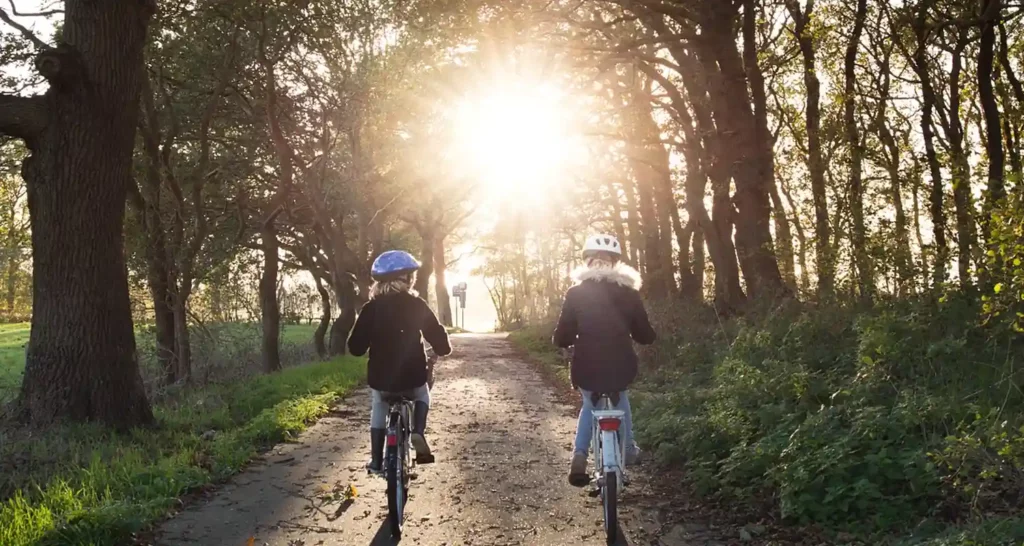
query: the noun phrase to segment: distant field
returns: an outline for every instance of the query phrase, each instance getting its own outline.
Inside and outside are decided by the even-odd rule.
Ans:
[[[20,385],[25,359],[25,347],[28,341],[30,329],[30,323],[16,323],[12,324],[0,324],[0,401],[11,398]],[[286,325],[281,338],[282,343],[297,345],[310,343],[317,325]],[[140,346],[153,344],[146,341],[140,339]]]

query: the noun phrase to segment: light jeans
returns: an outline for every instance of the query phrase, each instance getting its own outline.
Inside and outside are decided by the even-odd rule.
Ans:
[[[421,402],[426,403],[429,409],[430,399],[429,385],[425,384],[424,385],[403,393],[388,393],[371,388],[372,401],[371,404],[371,417],[370,415],[371,428],[382,429],[387,426],[387,418],[390,404],[384,400],[385,396],[389,394],[405,394],[416,402]]]
[[[578,421],[574,446],[574,452],[586,456],[590,450],[593,432],[593,414],[594,406],[591,398],[592,392],[580,388],[583,402]],[[619,403],[613,409],[624,411],[625,415],[621,425],[621,436],[627,451],[636,450],[633,435],[631,409],[626,391],[621,391]]]

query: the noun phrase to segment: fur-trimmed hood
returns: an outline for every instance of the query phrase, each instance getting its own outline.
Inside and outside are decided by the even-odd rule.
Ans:
[[[624,287],[636,290],[640,290],[642,283],[641,275],[635,269],[624,263],[619,262],[611,267],[602,267],[592,268],[584,266],[574,271],[571,277],[579,284],[586,280],[605,281],[614,283]]]

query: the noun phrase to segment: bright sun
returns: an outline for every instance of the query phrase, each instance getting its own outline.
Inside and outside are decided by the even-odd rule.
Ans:
[[[485,96],[470,98],[457,105],[455,113],[456,151],[461,163],[470,170],[475,178],[487,187],[488,192],[499,197],[514,195],[534,196],[548,191],[571,171],[572,167],[584,159],[585,148],[573,122],[573,112],[558,89],[544,85],[522,85],[501,86],[501,90]]]

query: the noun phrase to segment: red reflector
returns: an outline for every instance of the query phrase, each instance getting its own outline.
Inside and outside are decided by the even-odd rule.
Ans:
[[[600,429],[603,431],[618,431],[620,423],[619,419],[608,418],[599,420]]]
[[[397,435],[391,434],[392,435],[387,435],[386,440],[387,442],[387,446],[392,447],[397,446]]]

